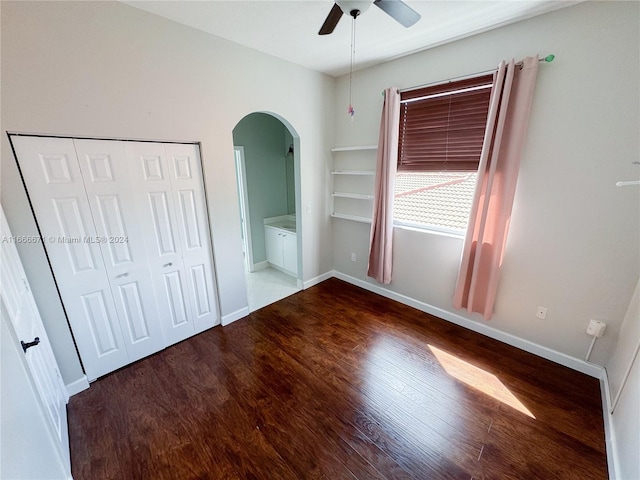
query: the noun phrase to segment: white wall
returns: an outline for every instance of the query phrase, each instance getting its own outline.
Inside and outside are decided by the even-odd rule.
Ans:
[[[390,86],[404,88],[492,69],[503,59],[520,58],[530,55],[555,53],[556,61],[540,66],[529,130],[520,172],[510,230],[493,318],[488,326],[582,360],[592,339],[585,332],[590,317],[607,321],[608,331],[596,344],[590,360],[603,366],[613,350],[615,340],[640,272],[640,187],[616,188],[615,181],[637,179],[640,175],[640,167],[631,163],[640,160],[638,133],[640,129],[640,39],[639,35],[640,7],[639,2],[586,2],[357,72],[353,81],[353,101],[356,113],[353,123],[345,113],[348,100],[348,77],[339,78],[336,93],[336,146],[377,144],[383,89]],[[394,238],[394,275],[390,290],[447,311],[460,314],[476,322],[484,322],[479,315],[454,310],[451,304],[462,245],[460,239],[395,228]],[[373,283],[366,275],[369,225],[334,219],[334,268],[339,272]],[[548,307],[547,319],[542,321],[535,318],[536,306]],[[357,253],[358,262],[350,262],[351,251]]]
[[[331,136],[329,105],[333,104],[334,79],[116,2],[2,2],[1,63],[2,75],[1,130],[63,135],[162,140],[201,141],[201,145],[222,316],[230,315],[247,307],[234,165],[232,129],[245,115],[255,111],[274,112],[287,120],[300,135],[301,187],[304,280],[313,278],[332,269],[330,222],[326,206],[328,150]],[[83,376],[41,246],[18,246],[66,384],[73,382]],[[6,136],[3,132],[1,200],[14,235],[32,235],[37,233]]]

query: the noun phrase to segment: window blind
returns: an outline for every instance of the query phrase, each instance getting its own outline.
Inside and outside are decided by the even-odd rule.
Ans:
[[[477,171],[483,142],[493,79],[493,74],[481,76],[413,90],[401,93],[401,105],[399,135],[398,171]]]

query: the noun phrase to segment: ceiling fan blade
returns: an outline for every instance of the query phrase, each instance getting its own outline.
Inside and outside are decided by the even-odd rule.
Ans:
[[[331,34],[334,30],[339,21],[343,14],[343,12],[339,6],[335,2],[332,8],[324,22],[318,34],[323,35]]]
[[[401,0],[375,0],[374,4],[405,27],[409,27],[415,24],[422,16]]]

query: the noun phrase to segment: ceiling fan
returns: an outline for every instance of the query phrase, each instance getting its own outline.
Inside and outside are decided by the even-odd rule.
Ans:
[[[336,0],[332,8],[319,31],[319,35],[324,35],[331,34],[335,28],[343,14],[347,14],[355,18],[366,11],[370,7],[372,3],[405,27],[409,27],[416,23],[421,17],[419,13],[414,10],[401,0],[357,0],[353,1],[347,0]]]

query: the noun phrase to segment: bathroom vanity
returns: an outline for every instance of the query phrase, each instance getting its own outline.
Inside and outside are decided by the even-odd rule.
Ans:
[[[297,278],[298,272],[297,234],[295,214],[276,217],[266,218],[264,220],[266,255],[267,261],[271,266]]]

